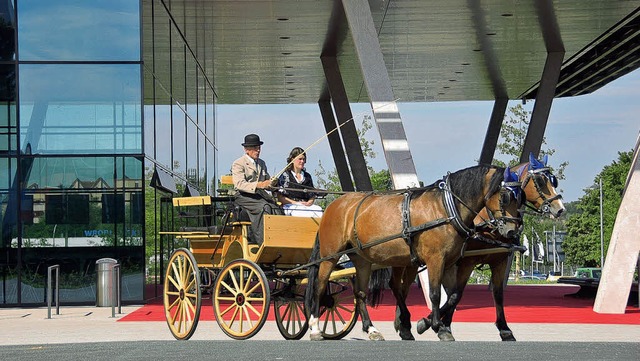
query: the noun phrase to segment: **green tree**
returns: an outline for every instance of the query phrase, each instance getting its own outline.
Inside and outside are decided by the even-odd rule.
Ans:
[[[506,161],[494,158],[493,164],[504,167],[516,165],[520,163],[520,158],[524,148],[524,143],[526,135],[530,122],[531,112],[524,109],[521,103],[509,108],[509,112],[505,117],[500,133],[500,138],[503,140],[497,144],[497,149],[499,154],[507,157]],[[562,162],[556,167],[551,168],[554,174],[560,180],[565,179],[564,174],[564,169],[568,166],[568,162]],[[543,136],[539,159],[546,155],[550,157],[556,152],[554,148],[544,147],[548,144]]]
[[[372,147],[375,141],[368,140],[365,135],[372,127],[372,120],[370,115],[364,115],[361,126],[357,131],[362,150],[372,184],[373,189],[376,191],[392,190],[392,185],[390,173],[387,169],[376,171],[368,164],[368,160],[376,158],[376,154]],[[317,203],[324,208],[339,196],[339,192],[342,191],[336,169],[329,170],[325,169],[320,160],[315,171],[316,187],[335,193],[330,193]]]
[[[565,253],[565,261],[573,265],[590,267],[601,266],[600,262],[601,256],[600,243],[600,196],[599,181],[602,180],[603,204],[604,254],[606,255],[615,220],[622,198],[622,194],[633,157],[633,151],[627,152],[618,152],[618,159],[605,167],[594,179],[594,186],[585,189],[585,194],[579,200],[577,204],[578,212],[570,217],[566,222],[567,236],[563,244],[563,249]]]

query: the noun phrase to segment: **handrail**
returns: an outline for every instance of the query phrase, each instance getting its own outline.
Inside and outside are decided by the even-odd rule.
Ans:
[[[59,299],[59,273],[60,265],[54,265],[48,267],[47,295],[48,315],[48,319],[51,319],[52,292],[52,271],[55,270],[55,294],[56,314],[58,315],[60,314],[59,307],[60,306]]]
[[[115,264],[112,270],[115,281],[115,286],[112,292],[112,318],[115,318],[115,306],[117,302],[118,308],[118,314],[121,314],[121,304],[120,297],[121,299],[120,286],[120,264]]]

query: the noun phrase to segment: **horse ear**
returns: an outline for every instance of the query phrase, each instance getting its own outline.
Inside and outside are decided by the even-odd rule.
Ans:
[[[524,171],[524,167],[522,167],[517,170],[517,174],[516,174],[518,181],[522,175]]]
[[[548,155],[545,154],[543,158],[543,161],[542,162],[544,166],[546,166],[548,161]]]
[[[536,159],[535,158],[532,151],[531,153],[530,151],[529,158],[529,163],[532,164],[533,164]]]
[[[533,156],[533,153],[530,153],[530,159],[529,161],[531,170],[535,170],[543,167],[544,165]]]

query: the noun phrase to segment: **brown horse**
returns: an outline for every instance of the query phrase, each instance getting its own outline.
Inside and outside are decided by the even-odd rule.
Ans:
[[[412,269],[414,264],[425,264],[429,269],[430,298],[433,304],[440,304],[440,288],[444,274],[460,258],[467,240],[475,234],[470,228],[477,212],[486,207],[501,218],[505,217],[513,221],[518,220],[518,204],[513,197],[503,195],[511,193],[504,181],[511,179],[513,173],[502,168],[485,166],[474,166],[453,173],[431,186],[407,191],[400,194],[349,193],[340,197],[327,207],[320,224],[308,271],[307,308],[310,312],[309,322],[312,340],[323,339],[318,326],[319,296],[324,294],[329,276],[341,255],[348,254],[356,270],[355,297],[363,325],[363,331],[368,333],[371,340],[384,340],[383,336],[373,326],[366,307],[366,299],[372,263],[399,269]],[[453,340],[451,333],[441,320],[438,309],[434,309],[434,326],[441,340]],[[508,222],[512,225],[506,229],[507,235],[513,234],[521,225],[517,222]],[[396,294],[397,300],[402,301],[401,309],[408,314],[403,295]]]
[[[496,320],[495,324],[503,341],[512,341],[516,340],[507,324],[504,311],[504,284],[511,261],[510,256],[512,252],[503,252],[491,253],[498,250],[485,242],[470,241],[466,251],[476,251],[474,256],[463,257],[457,265],[456,278],[448,278],[443,282],[443,286],[448,296],[448,301],[439,309],[444,325],[450,327],[455,309],[461,298],[465,287],[473,270],[476,266],[485,264],[490,267],[492,292],[496,309]],[[520,164],[511,168],[519,172],[523,190],[528,206],[536,212],[542,214],[548,214],[557,219],[565,210],[561,196],[556,192],[557,180],[547,165],[547,156],[541,162],[530,154],[529,162]],[[485,222],[486,217],[480,218],[485,211],[484,209],[474,221],[476,227],[483,231],[485,236],[507,244],[519,244],[519,237],[504,237],[494,232]],[[426,318],[418,322],[418,333],[424,332],[432,323],[433,313]],[[502,249],[508,251],[507,247]]]

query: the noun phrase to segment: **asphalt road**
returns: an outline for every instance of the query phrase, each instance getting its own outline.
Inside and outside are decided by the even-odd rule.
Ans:
[[[452,342],[415,342],[393,341],[378,342],[359,340],[327,341],[318,342],[304,341],[152,341],[33,345],[13,345],[0,347],[0,360],[18,361],[23,360],[37,361],[66,360],[213,360],[255,361],[264,360],[398,360],[404,361],[415,360],[577,360],[638,360],[640,355],[640,343],[590,342]]]

